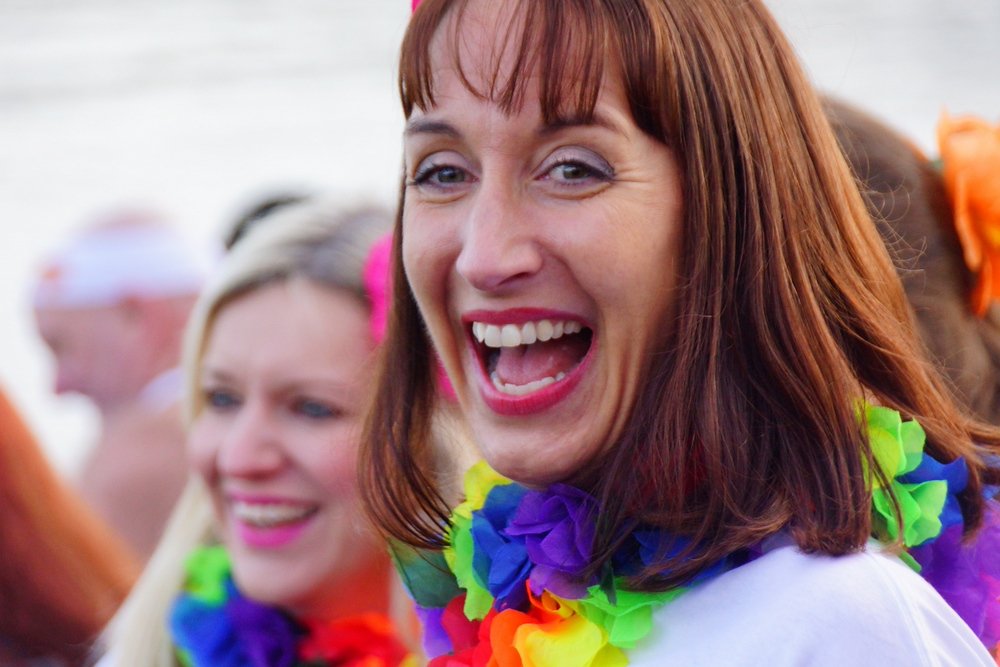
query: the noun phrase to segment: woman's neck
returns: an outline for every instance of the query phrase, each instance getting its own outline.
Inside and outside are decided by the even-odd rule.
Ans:
[[[379,551],[366,561],[363,565],[344,574],[331,588],[332,595],[324,601],[321,610],[317,610],[323,621],[334,621],[367,613],[376,613],[385,614],[389,612],[391,595],[390,587],[391,577],[391,562],[388,555]]]

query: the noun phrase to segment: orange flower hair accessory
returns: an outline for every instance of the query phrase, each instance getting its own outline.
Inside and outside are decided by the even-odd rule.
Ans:
[[[967,266],[977,274],[977,283],[972,294],[972,307],[979,316],[985,315],[991,301],[1000,297],[1000,125],[992,125],[976,117],[953,118],[944,112],[938,126],[938,139],[943,168],[944,181],[953,205],[955,224]]]

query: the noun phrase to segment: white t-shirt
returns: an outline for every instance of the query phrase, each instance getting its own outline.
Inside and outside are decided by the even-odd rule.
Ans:
[[[802,667],[926,666],[997,667],[977,637],[927,582],[892,554],[883,553],[875,542],[864,552],[841,557],[804,555],[793,544],[777,547],[756,560],[699,585],[655,612],[653,632],[635,649],[628,652],[630,667],[676,666],[693,667]]]

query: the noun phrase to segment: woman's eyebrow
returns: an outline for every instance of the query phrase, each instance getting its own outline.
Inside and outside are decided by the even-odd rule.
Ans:
[[[236,377],[223,368],[217,368],[207,364],[203,364],[200,375],[200,380],[204,382],[207,381],[232,382]]]
[[[417,118],[408,122],[404,133],[407,137],[420,134],[424,134],[441,135],[457,139],[461,138],[461,133],[453,126],[447,122],[421,118]]]

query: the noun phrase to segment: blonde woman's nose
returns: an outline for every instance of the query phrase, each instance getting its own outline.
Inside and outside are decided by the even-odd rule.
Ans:
[[[257,477],[269,475],[280,469],[285,461],[285,456],[281,443],[280,435],[273,415],[266,405],[256,401],[250,401],[241,406],[240,411],[228,425],[228,429],[221,437],[217,454],[217,465],[220,473],[228,476],[241,477]]]

